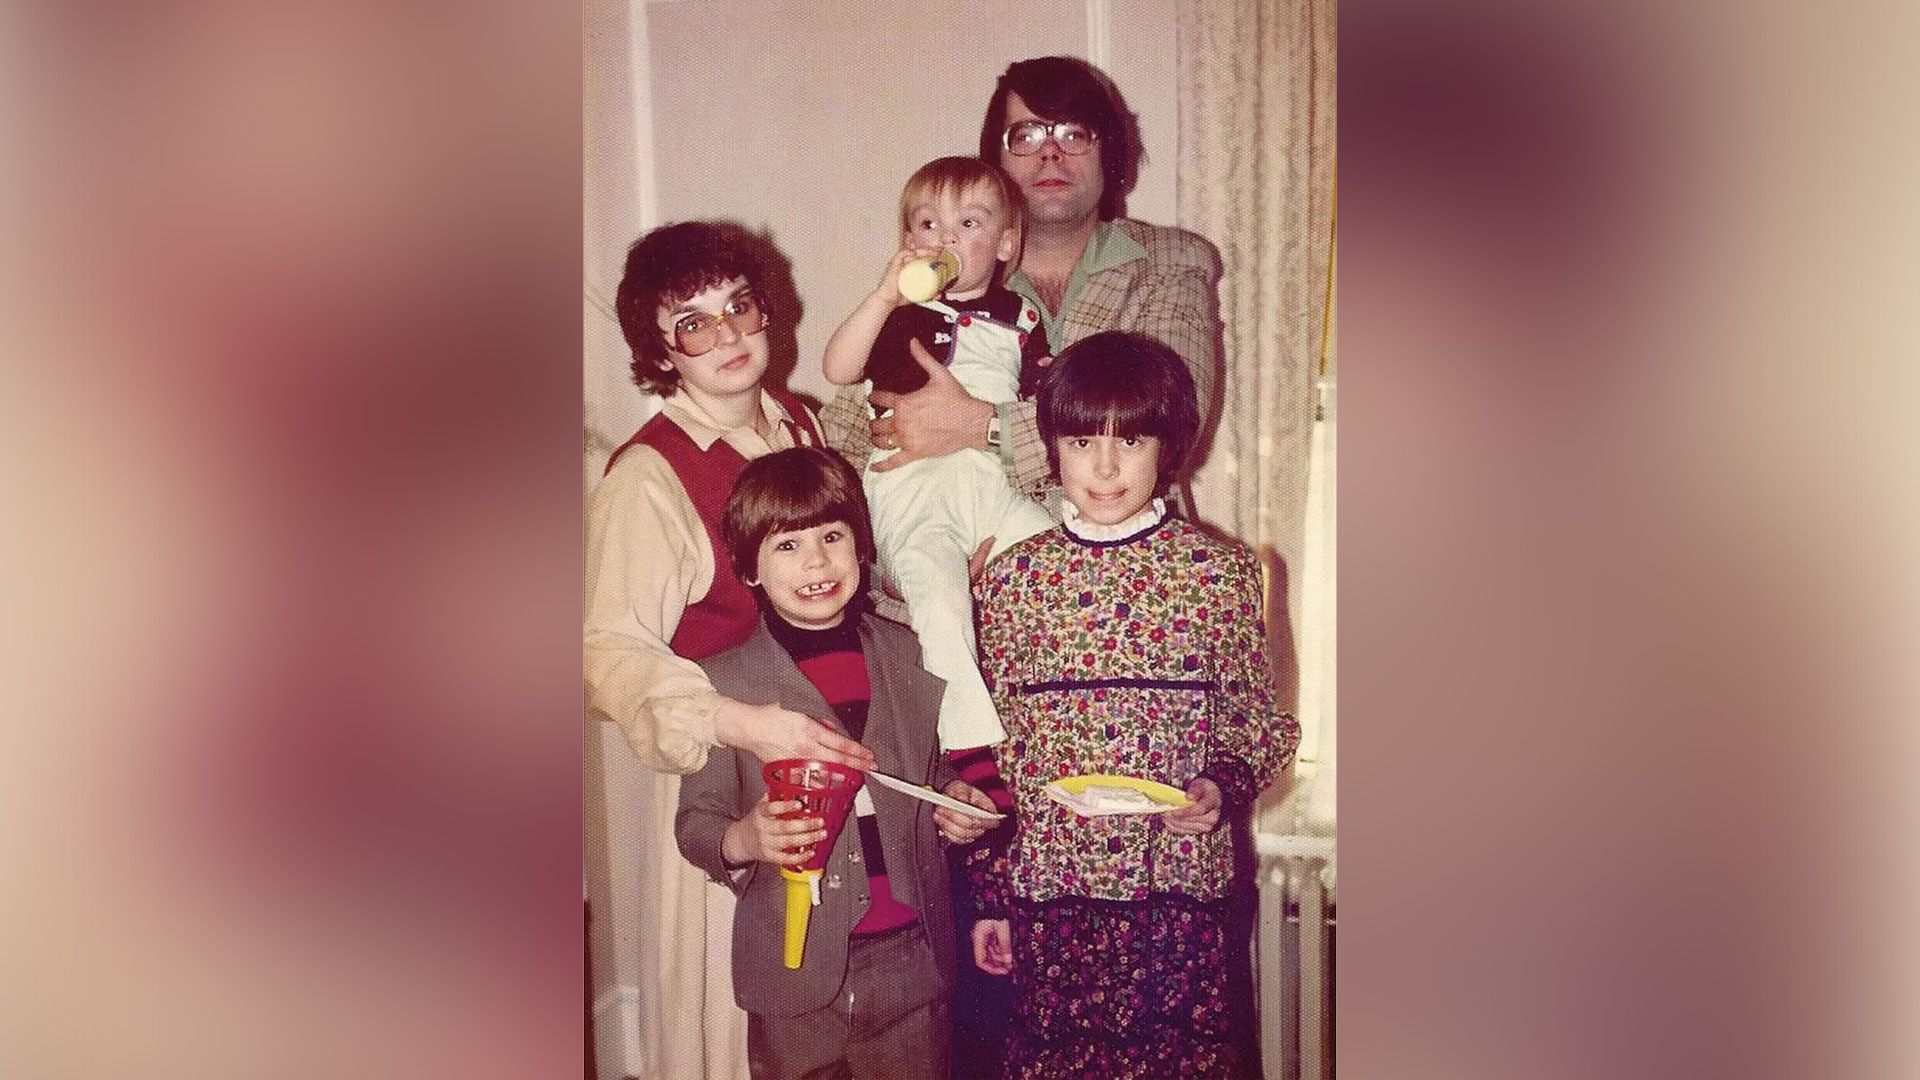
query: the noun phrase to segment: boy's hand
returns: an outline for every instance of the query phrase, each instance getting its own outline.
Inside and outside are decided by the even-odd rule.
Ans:
[[[898,453],[869,466],[870,471],[885,472],[918,459],[939,457],[964,448],[986,448],[986,427],[995,407],[970,395],[947,368],[939,363],[917,339],[909,342],[909,352],[928,374],[928,384],[907,394],[876,390],[869,397],[870,402],[893,410],[891,414],[871,422],[873,445],[881,449],[900,449]]]
[[[1013,962],[1010,922],[1006,919],[983,919],[975,922],[972,932],[972,941],[976,966],[987,973],[995,975],[1005,975],[1011,973]]]
[[[1169,811],[1162,816],[1166,829],[1177,834],[1198,835],[1213,831],[1219,823],[1222,800],[1221,793],[1215,781],[1197,776],[1185,789],[1191,801],[1189,805]]]
[[[728,862],[738,864],[756,861],[782,866],[798,866],[811,856],[813,846],[825,840],[824,820],[812,816],[784,819],[779,816],[801,810],[801,804],[794,800],[771,801],[769,796],[764,795],[746,816],[732,823],[723,833],[722,853]]]
[[[972,843],[994,826],[996,821],[964,814],[945,807],[934,807],[934,819],[942,836],[951,843],[960,844]],[[956,779],[946,785],[942,793],[950,797],[991,812],[999,812],[991,798],[964,780]]]

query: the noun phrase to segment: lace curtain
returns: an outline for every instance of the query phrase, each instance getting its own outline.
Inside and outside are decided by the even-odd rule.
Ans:
[[[1221,300],[1227,380],[1220,422],[1208,458],[1192,482],[1200,518],[1277,557],[1275,588],[1283,586],[1295,639],[1302,632],[1301,581],[1314,389],[1327,321],[1334,141],[1334,4],[1328,0],[1181,0],[1178,8],[1179,136],[1177,170],[1179,223],[1211,239],[1221,251],[1224,267]],[[1298,688],[1290,662],[1279,674],[1289,696]]]

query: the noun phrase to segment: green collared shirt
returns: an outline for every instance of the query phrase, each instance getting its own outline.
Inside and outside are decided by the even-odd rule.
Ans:
[[[1056,323],[1072,307],[1074,299],[1091,276],[1123,264],[1149,256],[1146,249],[1111,221],[1097,222],[1086,248],[1071,272],[1058,313],[1049,309],[1032,282],[1023,270],[1015,270],[1006,281],[1007,288],[1031,301],[1040,312],[1049,345],[1056,353],[1062,346],[1063,336]]]

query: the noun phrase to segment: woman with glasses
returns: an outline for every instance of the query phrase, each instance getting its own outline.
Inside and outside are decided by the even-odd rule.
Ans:
[[[783,390],[762,385],[770,359],[758,263],[736,230],[692,221],[652,230],[631,247],[615,307],[632,354],[632,376],[641,389],[664,396],[663,408],[613,455],[588,504],[585,642],[588,705],[620,725],[642,762],[663,772],[684,774],[701,768],[711,747],[724,743],[768,760],[809,756],[871,768],[871,752],[816,719],[772,705],[752,705],[718,695],[695,662],[744,642],[758,622],[758,606],[721,554],[721,511],[735,479],[748,460],[788,447],[821,443],[814,419],[803,403]]]

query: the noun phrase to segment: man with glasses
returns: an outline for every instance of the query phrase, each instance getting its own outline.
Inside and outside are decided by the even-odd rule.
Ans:
[[[1007,278],[1007,287],[1038,305],[1048,340],[1056,351],[1099,330],[1131,330],[1172,346],[1192,371],[1203,414],[1202,438],[1209,438],[1222,378],[1218,305],[1219,255],[1211,243],[1193,233],[1124,218],[1123,209],[1143,155],[1135,122],[1107,77],[1083,61],[1065,56],[1017,61],[1002,75],[987,109],[979,140],[980,157],[998,164],[1016,181],[1027,201],[1027,229],[1019,268]],[[1015,489],[1045,499],[1056,495],[1031,400],[994,406],[971,396],[927,356],[928,385],[910,393],[873,392],[872,403],[893,407],[891,416],[873,421],[858,386],[841,392],[820,416],[829,442],[860,464],[873,446],[903,451],[873,467],[882,470],[972,446],[998,451]]]
[[[641,761],[662,772],[682,774],[700,769],[714,744],[738,747],[763,758],[818,757],[869,768],[872,754],[821,721],[774,705],[749,705],[718,694],[695,662],[738,645],[752,633],[760,614],[751,590],[735,576],[720,538],[721,512],[734,480],[748,460],[790,446],[821,443],[812,417],[797,397],[763,385],[770,357],[756,261],[741,237],[723,226],[693,221],[652,230],[631,248],[615,308],[633,356],[632,375],[641,389],[664,396],[663,408],[613,455],[589,502],[587,530],[585,664],[589,706],[619,724]]]

